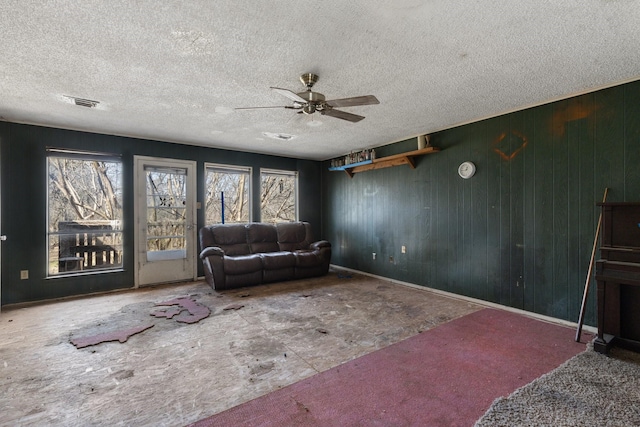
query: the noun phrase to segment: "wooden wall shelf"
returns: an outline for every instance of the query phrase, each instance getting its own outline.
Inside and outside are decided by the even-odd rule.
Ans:
[[[351,178],[356,173],[372,170],[379,169],[407,164],[413,169],[415,168],[415,163],[414,158],[423,155],[435,153],[440,151],[439,148],[433,147],[426,147],[426,148],[380,158],[363,162],[332,168],[329,170],[344,170]]]

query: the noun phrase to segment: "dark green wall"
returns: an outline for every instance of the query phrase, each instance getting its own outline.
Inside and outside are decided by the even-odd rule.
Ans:
[[[610,187],[608,201],[640,201],[640,81],[621,86],[439,132],[431,136],[432,143],[443,151],[418,158],[416,170],[403,166],[359,173],[351,179],[343,172],[327,171],[328,161],[323,168],[323,228],[326,238],[334,244],[332,263],[386,277],[430,287],[572,321],[577,321],[599,212],[595,204],[602,200],[605,187]],[[378,148],[378,157],[416,149],[416,139]],[[468,159],[477,165],[476,175],[467,181],[457,175],[457,166]],[[595,287],[592,283],[586,322],[595,324]],[[401,254],[401,245],[407,246],[407,254]]]
[[[266,168],[299,171],[299,218],[312,223],[316,237],[321,237],[321,202],[320,198],[321,168],[319,162],[190,146],[153,141],[0,122],[0,157],[2,200],[1,227],[8,240],[2,244],[2,304],[34,301],[132,287],[134,283],[133,260],[133,155],[140,155],[197,161],[197,180],[198,200],[202,201],[205,162],[210,162],[253,167],[255,189],[254,194],[254,220],[259,221],[259,168]],[[124,166],[123,180],[124,196],[124,271],[74,277],[46,278],[46,146],[122,154]],[[20,270],[29,270],[30,279],[20,280]],[[198,228],[204,224],[204,210],[198,212]],[[199,261],[199,275],[204,274]]]

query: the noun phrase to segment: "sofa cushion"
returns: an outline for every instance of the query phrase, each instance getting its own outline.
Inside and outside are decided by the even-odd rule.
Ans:
[[[243,255],[250,254],[250,249],[247,243],[247,238],[246,229],[244,224],[225,224],[210,227],[212,233],[214,244],[211,246],[218,246],[225,251],[225,255],[230,256]]]
[[[304,249],[308,249],[311,242],[311,234],[310,225],[305,222],[297,222],[293,223],[280,223],[276,224],[279,246],[281,251],[292,251]]]
[[[294,252],[296,259],[296,267],[313,267],[317,266],[322,265],[323,260],[319,253],[320,252],[308,250],[299,250]]]
[[[246,226],[247,232],[247,239],[252,253],[276,252],[280,250],[277,240],[277,231],[275,225],[260,223],[251,223]]]
[[[249,255],[235,256],[224,256],[224,274],[234,275],[254,272],[262,270],[262,262],[260,255],[254,254]]]
[[[273,270],[287,268],[296,266],[296,257],[292,252],[282,251],[280,252],[276,252],[264,253],[260,254],[263,262],[263,266],[265,270]]]

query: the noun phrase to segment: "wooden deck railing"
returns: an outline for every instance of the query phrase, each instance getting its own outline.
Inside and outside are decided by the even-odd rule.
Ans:
[[[115,227],[112,221],[73,221],[59,223],[60,234],[59,239],[59,245],[58,268],[60,273],[72,271],[105,268],[117,267],[122,265],[122,232]]]

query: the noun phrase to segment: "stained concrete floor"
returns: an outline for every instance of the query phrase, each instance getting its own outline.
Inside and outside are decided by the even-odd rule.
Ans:
[[[191,423],[409,337],[482,308],[471,303],[361,275],[332,271],[325,277],[219,292],[214,291],[204,282],[170,285],[41,304],[20,308],[4,308],[0,316],[0,425],[23,426],[125,426],[177,426]],[[170,319],[152,317],[157,303],[186,295],[211,309],[211,315],[195,324],[183,324]],[[108,342],[80,349],[70,343],[71,339],[133,327],[143,323],[153,323],[152,328],[130,337],[126,343]]]

